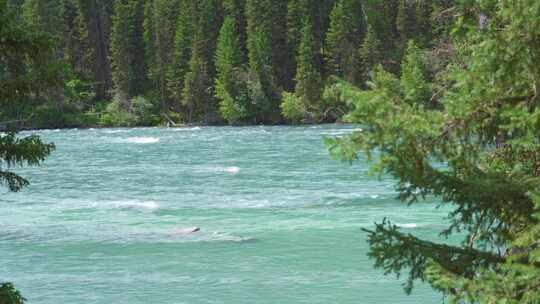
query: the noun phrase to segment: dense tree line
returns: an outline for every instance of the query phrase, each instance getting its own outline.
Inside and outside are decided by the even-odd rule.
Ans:
[[[166,121],[181,123],[249,123],[318,122],[339,120],[348,105],[326,88],[340,79],[364,88],[370,73],[376,65],[381,64],[397,75],[408,42],[412,40],[421,48],[429,48],[440,38],[438,12],[451,4],[441,0],[418,1],[402,0],[389,1],[359,0],[165,0],[9,0],[6,4],[13,16],[30,27],[49,34],[55,42],[55,51],[51,59],[64,67],[64,86],[51,93],[33,96],[34,108],[0,112],[3,118],[32,118],[43,126],[101,123],[111,125],[155,124]]]

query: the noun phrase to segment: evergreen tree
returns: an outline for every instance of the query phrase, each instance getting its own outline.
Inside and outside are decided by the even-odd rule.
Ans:
[[[219,99],[221,115],[228,121],[232,123],[238,122],[244,120],[249,113],[247,101],[245,85],[241,79],[242,74],[244,74],[243,67],[243,58],[240,43],[239,36],[235,29],[235,21],[230,17],[226,17],[221,29],[216,52],[216,62],[217,76],[215,85],[216,89],[216,97]]]
[[[112,87],[112,77],[109,46],[110,48],[110,36],[112,24],[112,18],[115,1],[101,0],[77,0],[78,16],[78,31],[81,36],[80,44],[82,61],[81,68],[85,75],[91,75],[90,79],[94,84],[94,89],[96,100],[101,101],[110,97],[109,91]]]
[[[416,17],[416,1],[403,0],[399,0],[398,13],[396,21],[396,27],[399,34],[400,40],[399,44],[400,50],[404,55],[409,40],[414,39],[418,32]]]
[[[429,82],[429,76],[428,69],[424,54],[422,52],[413,41],[410,41],[408,45],[401,72],[401,85],[404,92],[404,100],[408,102],[412,105],[430,106],[432,94],[431,84]]]
[[[320,71],[317,68],[318,50],[316,44],[311,20],[306,17],[302,33],[302,37],[298,52],[298,64],[296,76],[296,88],[295,93],[313,108],[320,100],[322,87],[323,85]]]
[[[254,79],[250,83],[251,101],[256,109],[255,117],[260,121],[275,121],[279,120],[279,108],[278,104],[280,92],[279,86],[280,80],[284,83],[283,68],[287,66],[286,61],[283,60],[282,55],[287,49],[281,36],[287,32],[278,33],[274,28],[274,24],[275,18],[281,16],[272,13],[279,9],[277,4],[267,0],[248,0],[246,10],[248,25],[248,39],[247,43],[249,54],[249,66]]]
[[[290,65],[289,69],[291,69],[296,75],[296,57],[300,43],[302,33],[303,21],[308,13],[307,0],[292,0],[288,2],[287,15],[287,41],[288,49],[291,55]]]
[[[65,30],[63,20],[63,8],[62,1],[32,0],[25,0],[25,1],[22,7],[23,11],[23,17],[26,24],[37,30],[45,32],[50,34],[58,39],[62,37]]]
[[[183,94],[183,99],[190,109],[189,120],[190,122],[194,115],[204,122],[207,123],[217,120],[217,116],[218,108],[214,101],[213,82],[215,75],[214,57],[217,43],[218,29],[221,24],[221,10],[220,1],[216,0],[200,0],[195,6],[197,16],[195,32],[193,37],[191,58],[189,64],[189,71],[186,75],[184,83]]]
[[[417,31],[415,40],[421,48],[426,48],[431,47],[433,38],[433,27],[431,18],[433,13],[433,1],[429,0],[415,2],[416,3],[415,18]]]
[[[383,46],[375,31],[372,26],[368,26],[368,29],[363,43],[359,51],[359,53],[362,63],[362,67],[364,74],[363,78],[368,80],[368,75],[377,65],[382,64],[384,59],[383,55],[384,53]]]
[[[189,62],[191,57],[193,41],[194,24],[196,20],[194,12],[195,2],[188,0],[179,0],[179,15],[178,15],[174,42],[172,63],[167,74],[167,84],[169,97],[176,102],[176,105],[186,105],[185,101],[181,99],[184,88],[185,76],[189,70]]]
[[[122,102],[127,108],[129,99],[143,93],[143,89],[145,86],[146,73],[144,55],[143,30],[144,5],[144,0],[120,0],[115,3],[111,37],[111,49],[113,68],[113,76],[116,88]]]
[[[361,69],[358,51],[365,34],[365,25],[364,14],[361,2],[354,0],[339,0],[335,5],[330,16],[330,26],[326,38],[326,55],[332,74],[341,77],[354,84],[361,84]]]
[[[167,111],[168,107],[167,77],[167,72],[173,60],[175,34],[178,15],[179,1],[177,0],[172,1],[168,0],[152,0],[146,2],[145,10],[144,31],[144,40],[146,48],[146,60],[148,63],[148,77],[152,83],[153,88],[157,89],[161,104],[162,111]]]
[[[309,17],[306,17],[302,31],[302,36],[298,52],[298,66],[296,70],[296,88],[294,96],[286,95],[281,106],[284,117],[293,121],[299,121],[303,119],[313,120],[320,110],[319,108],[322,91],[322,80],[320,71],[317,68],[317,50],[313,30],[312,23]]]
[[[369,90],[342,89],[347,98],[353,100],[354,109],[347,117],[348,121],[365,125],[364,131],[332,141],[330,150],[352,161],[361,151],[369,158],[376,156],[376,171],[396,177],[399,198],[410,204],[425,199],[440,199],[441,205],[450,207],[448,227],[441,234],[454,237],[451,244],[424,240],[405,232],[387,220],[367,231],[371,249],[369,254],[375,261],[375,266],[388,273],[409,274],[405,289],[411,293],[414,280],[427,281],[431,286],[449,296],[451,303],[510,303],[531,304],[540,302],[540,208],[539,179],[539,100],[536,87],[540,78],[540,67],[530,63],[540,61],[540,20],[540,4],[534,0],[520,0],[507,2],[495,1],[489,3],[465,2],[458,6],[460,21],[453,26],[453,44],[460,52],[448,69],[438,100],[443,108],[418,106],[410,101],[411,94],[402,94],[400,79],[380,68],[375,74]],[[418,51],[411,45],[403,70],[404,75],[411,74],[420,75],[423,67],[414,67]],[[485,8],[490,7],[489,25],[479,28],[477,12]],[[423,77],[407,76],[412,85]]]
[[[368,25],[372,30],[374,35],[381,45],[381,52],[378,57],[382,58],[381,63],[382,62],[385,68],[393,72],[398,73],[399,71],[399,64],[401,61],[401,52],[399,34],[396,25],[396,21],[398,13],[398,7],[399,1],[364,0],[364,6]],[[369,70],[368,68],[364,68],[365,71]]]
[[[238,37],[238,41],[243,61],[247,63],[247,31],[246,33],[247,23],[245,12],[246,0],[224,0],[223,5],[226,15],[231,17],[234,21],[234,29]]]

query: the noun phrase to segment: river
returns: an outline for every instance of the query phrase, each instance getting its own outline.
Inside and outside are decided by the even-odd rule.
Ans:
[[[443,227],[445,211],[434,209],[434,203],[421,203],[408,207],[396,201],[393,180],[367,175],[368,165],[362,159],[352,165],[331,160],[323,143],[323,136],[340,136],[352,132],[353,126],[322,125],[298,127],[199,127],[179,129],[142,128],[134,129],[56,130],[21,133],[27,135],[35,132],[58,147],[42,167],[16,170],[31,181],[31,186],[20,193],[9,193],[4,189],[0,190],[0,279],[14,282],[31,304],[84,303],[190,303],[314,303],[415,304],[442,303],[442,296],[424,285],[418,285],[411,296],[405,296],[399,280],[372,268],[372,263],[366,255],[368,248],[362,228],[372,227],[374,223],[388,217],[411,233],[431,238]],[[188,233],[196,227],[200,228],[200,232]]]

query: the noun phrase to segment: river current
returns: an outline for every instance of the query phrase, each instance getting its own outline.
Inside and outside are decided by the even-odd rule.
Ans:
[[[376,270],[366,255],[368,248],[362,228],[367,228],[387,217],[407,231],[423,237],[433,237],[444,225],[444,211],[435,209],[435,203],[426,202],[408,206],[395,201],[394,180],[367,175],[368,165],[363,159],[351,165],[331,159],[323,142],[324,137],[342,136],[353,131],[353,126],[324,125],[299,127],[200,127],[177,129],[143,128],[134,129],[56,130],[20,133],[24,136],[34,132],[58,147],[41,167],[15,170],[30,180],[32,185],[20,193],[9,193],[4,189],[0,189],[0,280],[13,282],[31,304],[85,303],[108,304],[184,303],[188,304],[211,303],[333,303],[414,304],[442,303],[442,296],[424,285],[417,285],[411,297],[404,294],[400,280]]]

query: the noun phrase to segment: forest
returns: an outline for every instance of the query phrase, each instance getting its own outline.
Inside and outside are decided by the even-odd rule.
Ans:
[[[416,53],[445,49],[445,12],[452,5],[452,1],[302,0],[83,0],[7,0],[8,15],[23,27],[46,34],[54,45],[52,50],[36,63],[40,67],[24,62],[27,73],[39,68],[57,72],[57,85],[45,88],[36,84],[25,104],[14,102],[0,110],[0,121],[20,121],[27,127],[42,128],[200,124],[242,124],[315,123],[340,121],[349,108],[333,86],[341,80],[364,88],[373,68],[379,64],[396,75],[401,73],[401,65],[407,52]],[[3,71],[2,79],[11,78],[12,71]],[[436,72],[426,70],[426,77],[433,77]]]

